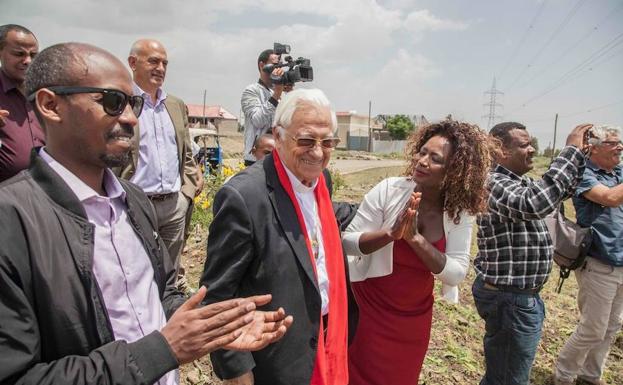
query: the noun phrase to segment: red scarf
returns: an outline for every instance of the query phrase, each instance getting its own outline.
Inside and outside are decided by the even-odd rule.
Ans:
[[[325,340],[323,320],[321,314],[318,314],[320,324],[316,359],[310,385],[346,385],[348,381],[347,345],[348,333],[348,311],[346,291],[345,271],[341,239],[328,190],[325,183],[324,177],[321,173],[314,192],[320,221],[326,268],[329,280],[329,318],[326,342]],[[301,230],[305,237],[306,243],[312,266],[316,273],[316,266],[303,215],[295,195],[289,178],[276,150],[272,152],[276,170],[281,184],[288,195],[295,209]]]

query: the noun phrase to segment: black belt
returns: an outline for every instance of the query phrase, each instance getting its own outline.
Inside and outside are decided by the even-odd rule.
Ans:
[[[156,194],[148,195],[148,198],[153,201],[162,201],[170,198],[178,194],[177,192],[170,192],[172,193]]]
[[[483,281],[483,287],[486,289],[497,291],[517,293],[518,294],[538,294],[543,286],[534,287],[536,288],[531,288],[523,289],[508,285],[494,285]]]

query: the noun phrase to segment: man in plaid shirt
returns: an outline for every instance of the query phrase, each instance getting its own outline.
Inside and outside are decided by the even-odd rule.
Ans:
[[[493,127],[489,133],[502,142],[502,153],[497,160],[497,164],[490,174],[489,185],[488,213],[478,218],[478,240],[479,252],[474,262],[477,277],[472,288],[475,304],[486,325],[484,344],[486,372],[479,385],[517,385],[529,383],[530,371],[541,335],[542,324],[545,316],[545,309],[539,293],[552,268],[553,250],[551,239],[543,219],[557,207],[561,201],[569,197],[580,180],[585,167],[584,137],[591,125],[582,125],[575,128],[567,138],[566,146],[540,180],[534,181],[524,175],[533,168],[532,161],[535,151],[525,126],[514,122],[504,122]]]

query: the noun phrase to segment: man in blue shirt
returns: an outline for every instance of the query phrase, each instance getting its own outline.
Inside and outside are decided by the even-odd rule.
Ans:
[[[592,227],[593,239],[585,266],[575,272],[579,287],[578,302],[580,313],[580,321],[576,329],[562,349],[557,359],[555,373],[555,385],[574,384],[576,376],[591,384],[605,385],[606,383],[601,377],[610,346],[617,332],[621,328],[623,317],[623,167],[619,164],[623,146],[621,141],[619,128],[607,126],[600,126],[591,129],[594,137],[591,155],[580,183],[573,198],[578,224]]]

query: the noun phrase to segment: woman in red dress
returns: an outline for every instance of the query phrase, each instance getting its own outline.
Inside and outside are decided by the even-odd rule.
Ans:
[[[485,181],[490,165],[490,147],[487,135],[476,126],[449,120],[421,128],[409,138],[407,152],[410,161],[404,177],[389,178],[382,181],[366,195],[344,237],[344,246],[348,255],[352,288],[359,307],[359,323],[354,340],[349,349],[349,376],[351,385],[384,385],[389,384],[416,385],[428,346],[432,319],[434,277],[442,281],[442,296],[452,302],[458,302],[458,284],[466,275],[469,265],[469,254],[474,216],[485,209]]]

